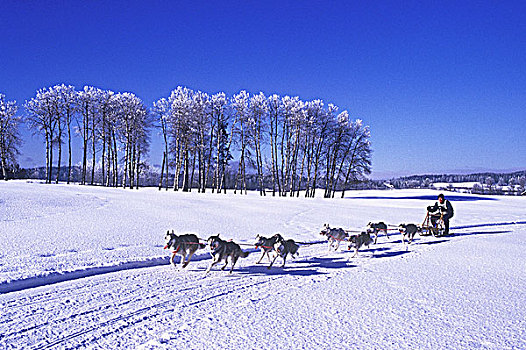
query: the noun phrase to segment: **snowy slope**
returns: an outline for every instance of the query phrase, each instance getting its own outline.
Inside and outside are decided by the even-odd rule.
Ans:
[[[471,196],[445,193],[456,209],[452,223],[456,236],[448,238],[419,237],[407,250],[397,234],[389,239],[381,235],[377,244],[353,259],[349,251],[328,252],[325,244],[301,245],[299,258],[288,260],[285,269],[255,265],[260,255],[250,245],[258,233],[268,235],[277,232],[301,242],[318,242],[321,237],[317,234],[324,223],[359,230],[370,221],[383,220],[391,224],[406,222],[421,223],[426,207],[434,202],[437,192],[425,190],[351,192],[345,199],[262,198],[253,192],[247,196],[168,192],[145,188],[138,191],[9,181],[0,185],[0,293],[0,348],[134,348],[157,349],[190,348],[310,349],[315,348],[452,348],[520,349],[526,347],[526,253],[526,202],[524,198]],[[214,268],[208,276],[204,272],[210,261],[208,253],[203,249],[185,271],[179,271],[168,264],[168,253],[162,249],[164,231],[194,232],[202,239],[216,233],[244,244],[243,248],[252,252],[247,258],[240,260],[232,275]]]

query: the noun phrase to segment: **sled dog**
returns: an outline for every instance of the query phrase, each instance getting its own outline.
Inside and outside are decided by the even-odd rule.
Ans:
[[[277,240],[274,244],[274,258],[268,267],[269,270],[274,263],[278,256],[282,257],[283,263],[281,267],[285,267],[286,258],[288,254],[292,254],[291,255],[293,259],[298,253],[299,245],[295,243],[295,241],[291,239],[285,240],[281,235],[277,234],[274,236]]]
[[[357,256],[360,248],[365,245],[368,249],[370,247],[369,246],[373,241],[371,237],[369,232],[362,232],[359,234],[355,235],[351,235],[349,239],[349,244],[348,249],[350,250],[353,246],[355,250],[354,256],[353,254],[352,258],[353,258]]]
[[[199,242],[198,237],[194,234],[184,234],[179,236],[175,234],[173,230],[172,230],[171,234],[168,230],[165,237],[165,243],[164,249],[172,249],[172,255],[170,260],[171,264],[175,265],[174,259],[177,254],[181,255],[181,267],[184,268],[188,265],[192,257],[197,250],[205,247],[205,244]]]
[[[414,237],[417,232],[422,232],[422,228],[414,224],[400,224],[399,226],[399,230],[402,235],[402,243],[406,243],[405,242],[406,237],[408,241],[408,244],[412,243]]]
[[[234,266],[239,258],[240,257],[245,258],[250,253],[242,251],[239,245],[231,241],[225,241],[219,238],[219,234],[215,236],[210,236],[207,241],[213,258],[212,262],[206,271],[206,273],[210,272],[211,268],[217,264],[224,259],[225,265],[220,269],[223,270],[227,267],[228,263],[228,257],[230,257],[231,266],[230,273],[232,273]]]
[[[380,222],[376,223],[369,222],[367,226],[367,232],[368,232],[374,235],[374,244],[376,244],[379,233],[379,232],[383,232],[389,240],[388,230],[387,232],[387,226],[384,222]]]
[[[320,233],[320,235],[323,235],[327,237],[329,244],[328,249],[331,250],[333,247],[335,251],[338,250],[341,241],[347,239],[348,235],[343,228],[331,228],[330,229],[329,224],[325,224],[323,228]]]
[[[281,236],[278,234],[275,235],[270,238],[267,238],[258,234],[256,238],[255,248],[259,248],[262,250],[262,254],[260,258],[255,264],[259,264],[265,255],[266,255],[270,263],[271,261],[270,254],[274,249],[274,245]]]

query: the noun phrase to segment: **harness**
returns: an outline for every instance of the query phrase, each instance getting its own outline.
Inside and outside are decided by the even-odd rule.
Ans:
[[[261,247],[262,248],[271,249],[275,248],[273,246],[269,246],[261,245],[256,244],[255,247],[256,249]]]
[[[345,238],[341,239],[337,238],[334,236],[328,233],[327,236],[335,240],[339,241],[343,241],[347,240]]]
[[[171,254],[175,254],[180,250],[181,246],[182,245],[178,245],[176,250],[171,252],[173,253]],[[167,249],[169,248],[169,244],[165,245],[163,249]]]

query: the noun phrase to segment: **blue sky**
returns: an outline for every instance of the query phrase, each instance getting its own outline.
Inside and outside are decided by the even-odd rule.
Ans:
[[[489,170],[502,171],[526,169],[526,1],[515,1],[174,1],[4,1],[0,4],[0,92],[21,105],[41,88],[60,83],[72,84],[80,90],[85,84],[118,91],[133,91],[149,106],[179,85],[211,93],[222,91],[230,95],[242,90],[298,96],[303,100],[319,98],[349,111],[353,119],[359,118],[372,128],[373,177],[446,172],[453,173]],[[43,141],[24,130],[25,143],[20,161],[23,166],[44,165]],[[152,146],[152,163],[161,158],[160,138]]]

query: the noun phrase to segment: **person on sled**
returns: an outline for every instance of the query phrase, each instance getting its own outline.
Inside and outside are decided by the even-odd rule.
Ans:
[[[437,219],[440,219],[441,214],[443,215],[442,218],[444,222],[445,229],[444,232],[444,236],[450,235],[449,230],[449,220],[454,216],[454,211],[452,206],[449,200],[445,200],[444,196],[442,193],[438,195],[438,201],[432,206],[428,206],[427,210],[430,216],[433,226],[436,226]]]

